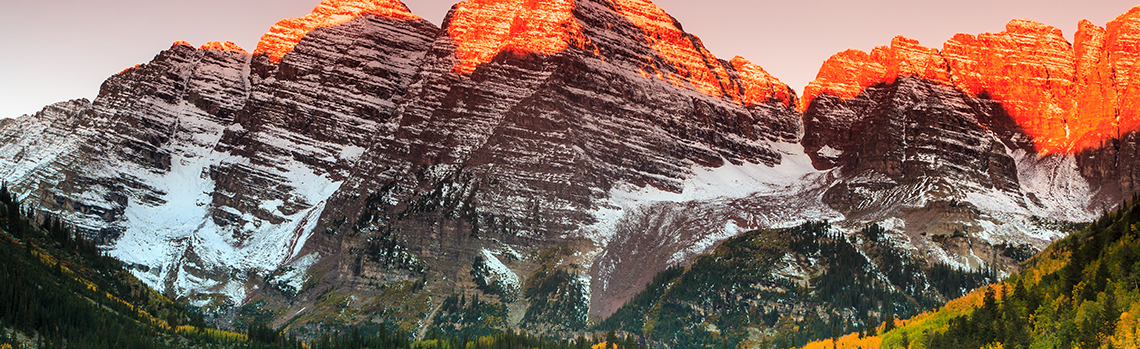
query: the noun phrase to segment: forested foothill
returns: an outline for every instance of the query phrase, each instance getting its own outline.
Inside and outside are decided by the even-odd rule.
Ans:
[[[920,314],[910,319],[884,322],[876,326],[881,336],[854,333],[808,344],[805,348],[851,348],[862,346],[893,348],[1081,348],[1130,348],[1138,345],[1137,331],[1140,327],[1140,247],[1140,206],[1135,198],[1121,204],[1117,211],[1104,213],[1099,219],[1082,230],[1054,243],[1047,249],[1022,264],[1019,272],[998,283],[977,289],[965,296],[954,300],[937,310]]]

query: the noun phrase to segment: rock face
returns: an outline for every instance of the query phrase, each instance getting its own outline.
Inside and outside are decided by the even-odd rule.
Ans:
[[[327,28],[337,26],[366,14],[378,17],[417,22],[422,19],[411,13],[404,4],[398,1],[378,0],[323,0],[310,14],[302,17],[282,20],[277,23],[261,38],[254,54],[267,54],[274,63],[278,62],[300,42],[309,33],[319,28]]]
[[[905,234],[904,241],[922,251],[918,254],[934,263],[946,263],[975,268],[985,265],[1008,265],[1015,262],[1001,257],[1004,251],[993,246],[1025,244],[1039,248],[1064,235],[1063,229],[1052,222],[1079,222],[1092,219],[1107,202],[1091,198],[1098,189],[1080,174],[1074,156],[1059,154],[1040,156],[1032,150],[1032,144],[1020,149],[1013,140],[1028,138],[1005,113],[1000,103],[988,99],[972,97],[951,87],[915,77],[900,76],[892,83],[871,86],[851,100],[829,95],[818,96],[805,114],[804,146],[818,167],[831,168],[836,177],[822,197],[823,202],[844,215],[848,221],[893,221],[894,229]],[[947,239],[962,234],[972,240],[970,249],[961,250]]]
[[[1076,43],[1070,44],[1059,29],[1028,20],[1012,20],[1003,33],[960,34],[945,43],[942,51],[922,47],[915,41],[901,37],[895,39],[890,46],[877,48],[869,54],[854,50],[837,54],[825,63],[817,79],[806,88],[801,110],[806,110],[817,96],[825,94],[850,100],[869,87],[881,83],[892,84],[898,76],[917,77],[938,85],[953,87],[973,97],[981,97],[999,102],[1009,116],[1031,140],[1036,151],[1043,154],[1059,153],[1072,154],[1106,145],[1109,141],[1140,128],[1136,103],[1126,96],[1134,95],[1133,86],[1138,51],[1134,44],[1140,37],[1140,9],[1133,9],[1109,23],[1107,29],[1082,20],[1076,35]]]
[[[817,168],[839,170],[843,175],[824,195],[824,201],[850,219],[903,218],[910,238],[935,247],[934,237],[963,231],[991,245],[1009,241],[1042,243],[1053,238],[1048,227],[1017,217],[1042,217],[1058,221],[1087,221],[1116,201],[1134,194],[1135,114],[1127,98],[1136,46],[1130,46],[1140,19],[1140,9],[1134,9],[1110,23],[1107,30],[1081,21],[1075,45],[1067,43],[1058,29],[1027,20],[1011,21],[1005,32],[954,36],[941,51],[923,47],[915,41],[897,36],[889,47],[878,47],[869,54],[853,50],[837,54],[825,63],[817,79],[807,86],[802,104],[806,132],[802,143]],[[931,212],[944,211],[940,206],[968,208],[969,214],[959,217],[943,212],[943,218],[932,218]],[[984,256],[971,264],[999,262]]]
[[[19,165],[4,176],[45,212],[61,214],[91,232],[98,232],[112,254],[127,262],[148,284],[223,309],[255,300],[297,300],[293,313],[324,291],[383,294],[387,284],[423,280],[433,293],[459,292],[471,283],[472,262],[481,255],[505,259],[508,271],[527,277],[536,265],[532,259],[506,259],[509,250],[540,254],[549,249],[570,248],[572,257],[550,267],[576,274],[569,286],[598,297],[565,299],[584,319],[592,298],[616,304],[651,275],[622,276],[620,248],[654,248],[672,259],[639,258],[653,269],[684,262],[744,228],[793,223],[805,218],[729,214],[722,203],[715,219],[656,231],[684,235],[684,239],[663,247],[624,243],[616,250],[606,250],[618,221],[643,219],[653,202],[673,203],[694,198],[712,202],[728,189],[686,184],[703,173],[702,181],[758,180],[765,193],[749,192],[761,201],[811,170],[795,145],[802,133],[793,91],[759,67],[739,57],[730,62],[717,59],[659,8],[645,1],[608,2],[467,1],[453,8],[443,31],[409,13],[400,2],[329,1],[318,6],[311,15],[275,24],[251,56],[232,43],[209,43],[197,49],[181,41],[151,61],[110,78],[94,104],[76,100],[6,124],[5,161]],[[545,327],[541,311],[510,320]],[[642,241],[639,229],[627,229],[622,241]]]
[[[917,186],[933,180],[957,181],[979,184],[982,188],[1003,192],[1018,192],[1017,166],[1005,146],[987,127],[995,117],[1003,116],[1000,104],[970,97],[953,89],[920,78],[901,76],[890,83],[867,87],[859,96],[847,101],[831,95],[816,98],[805,116],[805,126],[809,131],[804,140],[805,149],[814,156],[819,168],[837,167],[851,183],[843,185],[850,193],[840,194],[837,187],[828,193],[833,205],[845,212],[865,211],[893,215],[879,207],[865,207],[878,201],[859,193],[872,193],[885,186]],[[904,200],[923,200],[921,196],[905,195],[898,198]],[[944,183],[942,187],[956,189],[954,183]]]
[[[573,46],[578,49],[585,49],[591,44],[582,32],[582,26],[573,17],[574,2],[569,0],[550,1],[517,0],[511,1],[461,1],[449,17],[446,27],[448,36],[455,43],[454,56],[460,61],[452,70],[457,73],[472,74],[478,65],[491,62],[500,52],[508,51],[518,54],[533,53],[547,55],[559,53]]]
[[[850,236],[873,220],[889,227],[901,247],[931,261],[974,267],[1013,265],[1001,246],[1043,246],[1063,233],[1060,223],[1086,220],[1136,189],[1132,71],[1140,10],[1133,10],[1102,29],[1085,21],[1071,48],[1054,29],[1026,21],[1013,21],[1005,33],[955,37],[940,52],[901,37],[869,54],[850,50],[830,59],[801,99],[786,85],[743,57],[721,61],[662,9],[646,0],[468,0],[455,5],[440,28],[414,15],[398,0],[325,0],[309,15],[276,23],[251,55],[232,43],[209,43],[198,49],[180,41],[151,61],[107,79],[97,100],[59,103],[36,115],[0,123],[0,175],[33,206],[64,217],[94,235],[148,284],[214,308],[224,322],[242,305],[255,303],[298,328],[387,322],[413,333],[460,315],[440,302],[450,296],[479,296],[495,323],[463,323],[474,328],[518,327],[548,333],[580,331],[589,320],[610,315],[665,267],[689,264],[695,256],[744,231],[826,220]]]
[[[775,174],[772,165],[806,174],[811,167],[788,164],[782,148],[793,148],[801,133],[790,90],[759,68],[739,58],[740,73],[731,62],[716,60],[692,37],[673,26],[674,34],[686,40],[688,51],[663,54],[661,46],[647,41],[646,19],[630,20],[608,1],[579,1],[573,7],[554,4],[509,6],[473,1],[455,6],[400,108],[400,126],[394,138],[381,140],[364,154],[356,173],[329,202],[340,210],[324,214],[319,224],[330,228],[319,246],[341,246],[318,251],[328,256],[315,268],[356,280],[424,280],[439,293],[459,292],[470,283],[471,260],[483,249],[492,251],[526,279],[533,269],[525,261],[509,262],[510,251],[532,254],[565,245],[579,252],[558,265],[582,276],[591,299],[576,300],[583,316],[588,302],[596,313],[606,312],[598,302],[620,305],[631,289],[643,285],[653,274],[625,275],[600,266],[624,259],[622,248],[654,249],[674,257],[669,263],[648,256],[631,258],[655,268],[684,262],[742,227],[726,227],[733,216],[723,211],[704,223],[669,226],[669,233],[685,238],[667,246],[622,245],[621,249],[606,249],[620,220],[635,220],[649,202],[683,200],[690,180],[698,173],[717,168],[740,166]],[[410,250],[418,258],[403,269],[383,269],[356,253],[379,239],[387,242],[392,251]],[[550,24],[532,22],[536,18],[561,22],[552,36],[534,36],[534,28]],[[773,222],[792,224],[796,219],[777,218],[740,224],[758,227]],[[351,288],[355,294],[381,291],[355,284],[329,286]],[[524,315],[511,321],[537,326],[541,319]],[[648,61],[661,74],[642,75]],[[387,254],[375,259],[386,266],[393,257]],[[531,24],[503,27],[500,21]],[[472,42],[471,32],[488,33]],[[648,242],[635,236],[625,236],[626,241]],[[635,3],[641,8],[656,7],[648,3]],[[329,290],[317,287],[314,294]]]

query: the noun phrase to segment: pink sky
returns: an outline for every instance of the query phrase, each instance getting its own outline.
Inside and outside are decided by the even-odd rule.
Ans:
[[[0,11],[0,99],[0,117],[13,117],[37,111],[47,104],[75,98],[94,98],[103,80],[125,68],[147,61],[179,39],[198,46],[208,41],[232,41],[252,52],[260,36],[277,20],[307,14],[320,0],[200,0],[196,1],[150,0],[40,0],[36,1],[4,1]],[[698,35],[713,53],[726,60],[738,54],[760,65],[799,92],[813,78],[824,60],[834,53],[850,48],[869,50],[878,45],[887,45],[896,34],[912,37],[926,45],[937,48],[956,33],[1000,32],[1006,23],[1013,18],[1033,19],[1060,28],[1070,40],[1079,19],[1088,19],[1101,26],[1138,4],[1130,0],[966,0],[954,1],[876,0],[854,1],[817,0],[769,1],[743,0],[657,0],[657,4],[677,18],[688,32]],[[406,0],[407,6],[415,13],[439,25],[454,0]]]

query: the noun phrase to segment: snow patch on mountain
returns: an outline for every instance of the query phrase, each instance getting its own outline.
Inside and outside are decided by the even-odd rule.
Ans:
[[[726,240],[745,231],[738,226],[735,221],[729,220],[720,231],[713,232],[701,238],[695,243],[691,244],[688,248],[676,252],[670,257],[669,264],[675,265],[683,263],[689,257],[709,252],[716,243]]]
[[[481,252],[490,273],[506,286],[508,289],[517,290],[521,289],[520,277],[504,264],[490,251],[484,248]]]
[[[1089,206],[1089,200],[1093,195],[1090,184],[1080,173],[1075,156],[1068,154],[1053,154],[1042,156],[1019,149],[1012,153],[1018,168],[1018,176],[1023,192],[1030,196],[1030,203],[1042,206],[1044,214],[1035,208],[1035,214],[1053,219],[1076,222],[1088,222],[1096,219],[1100,208]]]
[[[818,179],[827,173],[813,168],[810,158],[803,152],[802,144],[772,143],[772,147],[780,151],[784,160],[776,166],[750,163],[736,165],[726,161],[724,166],[711,168],[693,165],[682,192],[678,193],[666,191],[650,186],[641,187],[626,183],[617,185],[609,194],[609,203],[593,213],[599,222],[586,228],[587,237],[604,246],[612,237],[618,222],[626,213],[657,202],[671,202],[675,203],[732,199],[738,199],[754,196],[793,194],[819,183]],[[799,221],[801,217],[785,217],[786,219]],[[774,226],[782,222],[774,221]]]
[[[65,168],[53,168],[61,167],[58,162],[70,162],[68,158],[77,155],[83,141],[92,135],[85,123],[92,120],[82,120],[77,116],[92,109],[91,102],[85,98],[53,104],[44,108],[41,112],[12,119],[0,126],[0,177],[11,187],[25,187],[29,189],[14,192],[20,200],[24,200],[33,192],[46,187],[53,187],[63,180]]]
[[[302,290],[304,283],[308,281],[308,270],[321,258],[319,253],[315,252],[295,259],[286,266],[280,269],[281,273],[272,278],[272,280],[284,282],[288,286],[295,292]]]
[[[264,169],[267,173],[281,172],[282,184],[293,188],[292,194],[299,197],[301,202],[317,203],[306,209],[287,215],[281,212],[282,200],[267,198],[259,202],[259,207],[284,217],[284,222],[277,224],[261,219],[249,212],[214,204],[214,195],[234,195],[219,191],[209,173],[212,167],[234,165],[257,167],[246,158],[214,150],[221,137],[224,126],[202,117],[181,117],[182,127],[197,130],[189,134],[190,139],[170,145],[172,156],[170,171],[161,174],[132,164],[124,164],[120,171],[131,174],[160,194],[158,201],[131,199],[125,210],[126,228],[122,236],[107,252],[131,266],[135,275],[152,287],[163,290],[168,283],[180,294],[205,291],[220,293],[235,304],[241,304],[246,295],[248,275],[263,275],[282,266],[297,255],[316,227],[318,214],[324,209],[324,200],[339,188],[341,184],[291,158],[280,158],[276,167]],[[241,226],[221,226],[214,217],[213,210],[223,211],[240,217],[246,223]],[[183,104],[183,113],[194,115],[193,106]]]

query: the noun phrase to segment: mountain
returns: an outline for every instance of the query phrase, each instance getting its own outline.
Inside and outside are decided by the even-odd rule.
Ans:
[[[77,101],[50,107],[35,117],[22,119],[5,128],[7,170],[4,176],[25,201],[43,210],[60,213],[78,227],[93,233],[148,284],[172,293],[196,298],[200,305],[216,302],[239,306],[259,274],[282,267],[282,263],[295,256],[312,231],[326,199],[337,189],[375,135],[391,129],[392,101],[376,97],[402,94],[437,29],[425,21],[406,21],[366,15],[341,25],[314,30],[278,64],[268,55],[253,56],[231,45],[208,44],[196,49],[180,41],[148,63],[108,78],[95,102]],[[330,81],[352,81],[341,85]]]
[[[692,266],[698,256],[745,232],[827,221],[826,238],[883,269],[862,274],[868,286],[908,300],[897,305],[915,312],[957,295],[926,281],[934,269],[1007,274],[1025,259],[1135,192],[1135,128],[1131,80],[1140,34],[1140,9],[1134,9],[1103,28],[1084,22],[1072,46],[1054,28],[1028,21],[1012,21],[1004,33],[956,36],[939,52],[902,37],[870,53],[847,51],[832,57],[799,99],[793,90],[745,58],[719,59],[677,21],[648,0],[468,0],[453,6],[441,28],[415,15],[396,0],[325,0],[309,15],[277,22],[251,54],[231,43],[209,43],[197,48],[179,41],[150,61],[107,79],[95,101],[67,101],[0,126],[0,175],[24,203],[44,214],[57,215],[90,236],[146,284],[206,309],[210,319],[228,327],[247,317],[272,318],[271,325],[310,337],[329,330],[385,325],[422,338],[432,329],[489,333],[511,327],[553,336],[581,333],[615,313],[645,289],[657,272]],[[891,256],[915,265],[904,282],[873,256]],[[882,244],[848,242],[871,226],[882,228]],[[820,252],[768,250],[775,262]],[[780,278],[810,281],[814,270],[792,268]]]

